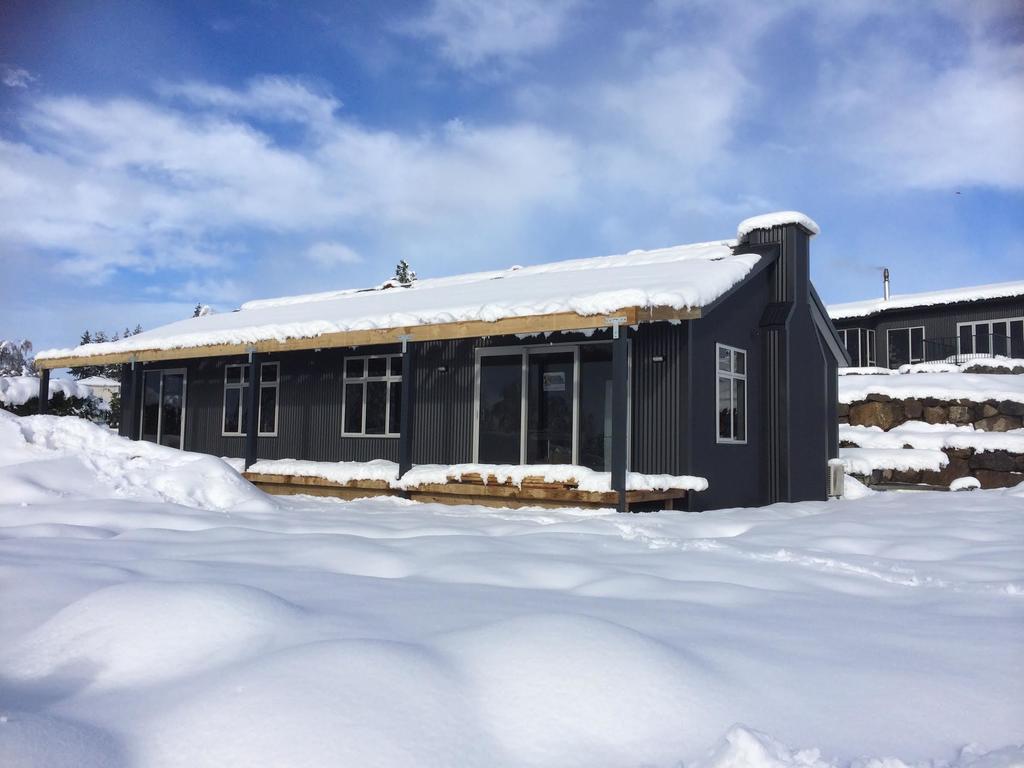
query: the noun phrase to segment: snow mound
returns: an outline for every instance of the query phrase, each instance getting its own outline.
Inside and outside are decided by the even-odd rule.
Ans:
[[[907,445],[911,448],[932,450],[953,449],[971,449],[980,452],[1001,450],[1024,454],[1024,428],[999,432],[979,430],[972,425],[959,425],[944,423],[931,424],[919,421],[907,421],[887,431],[875,426],[840,424],[839,429],[839,442],[848,442],[862,448],[880,449],[901,448]]]
[[[71,722],[55,716],[0,709],[0,755],[4,768],[125,768],[130,764],[116,738],[111,734],[90,726]]]
[[[138,582],[116,585],[95,591],[72,603],[28,635],[0,659],[0,669],[8,679],[24,682],[45,680],[53,688],[71,691],[107,689],[161,683],[180,676],[196,674],[240,657],[262,652],[277,634],[294,622],[299,611],[284,600],[255,588],[222,584]]]
[[[22,405],[39,394],[39,378],[34,376],[0,376],[0,404],[13,407]],[[62,393],[68,398],[73,397],[85,399],[92,396],[92,392],[88,387],[73,379],[57,378],[51,378],[49,382],[49,396],[51,400],[57,393]]]
[[[429,767],[507,765],[497,756],[472,707],[462,698],[456,670],[435,654],[416,645],[378,640],[351,640],[307,644],[265,657],[200,685],[188,700],[144,725],[139,751],[150,765],[212,766],[416,766]]]
[[[223,461],[217,458],[123,438],[96,424],[74,417],[42,416],[15,417],[4,413],[0,419],[0,478],[5,486],[5,500],[31,504],[44,502],[56,497],[121,497],[165,501],[204,509],[225,510],[242,508],[269,511],[276,509],[276,502],[255,488]]]
[[[441,637],[437,643],[458,663],[470,686],[473,705],[515,765],[555,765],[561,756],[573,755],[573,765],[668,765],[681,752],[696,746],[688,735],[723,718],[722,702],[700,695],[714,678],[706,662],[658,642],[643,633],[606,621],[578,615],[528,615]]]
[[[949,486],[950,491],[959,491],[980,489],[981,485],[980,481],[974,477],[961,477],[952,481]]]
[[[816,749],[793,751],[780,742],[763,733],[749,729],[741,725],[735,725],[725,734],[706,759],[696,762],[691,768],[835,768],[835,763],[822,761],[820,751]],[[896,768],[895,764],[883,766],[879,764],[876,768]]]
[[[766,734],[737,724],[728,731],[705,759],[691,764],[690,768],[839,768],[847,765],[851,768],[943,768],[1022,768],[1024,764],[1024,747],[1015,745],[992,751],[986,751],[974,745],[965,746],[953,762],[907,763],[896,757],[862,758],[850,763],[824,759],[820,749],[814,748],[795,750]]]
[[[851,448],[840,448],[840,458],[848,474],[863,476],[869,475],[875,470],[917,471],[921,470],[938,471],[948,465],[949,459],[945,453],[939,450],[917,449]]]
[[[896,399],[913,399],[934,398],[944,400],[968,399],[979,403],[987,400],[1024,402],[1024,375],[961,373],[924,373],[909,375],[847,375],[839,377],[838,398],[840,403],[849,403],[865,399],[869,394],[886,395]]]
[[[764,214],[748,218],[740,222],[737,231],[737,239],[740,243],[745,242],[750,232],[759,229],[765,229],[788,224],[798,224],[808,230],[813,235],[820,234],[820,228],[809,216],[797,211],[781,211],[773,213]]]

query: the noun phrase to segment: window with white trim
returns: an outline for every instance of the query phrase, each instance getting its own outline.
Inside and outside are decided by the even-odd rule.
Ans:
[[[871,329],[853,328],[839,330],[838,333],[849,354],[852,367],[872,367],[876,366],[875,347],[875,331]]]
[[[247,433],[249,373],[249,364],[234,364],[225,366],[222,436],[241,436]],[[258,427],[258,436],[277,437],[279,377],[279,362],[260,363]]]
[[[1018,317],[992,320],[958,323],[958,351],[960,355],[999,355],[1017,358],[1024,356],[1024,318]]]
[[[718,443],[745,443],[747,428],[746,386],[747,380],[746,351],[722,344],[716,344],[717,367],[717,439]]]
[[[925,339],[925,330],[923,326],[887,330],[888,368],[896,368],[903,364],[923,362],[925,357],[924,343]]]
[[[400,430],[400,420],[402,376],[402,355],[375,355],[370,356],[346,357],[344,363],[344,374],[342,420],[344,436],[381,436],[398,437]]]

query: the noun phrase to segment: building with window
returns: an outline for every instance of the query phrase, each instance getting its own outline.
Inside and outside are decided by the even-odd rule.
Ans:
[[[908,363],[943,361],[961,362],[975,358],[997,356],[1024,358],[1024,280],[923,293],[889,295],[887,269],[882,298],[829,305],[828,312],[847,350],[853,366],[895,368]]]
[[[810,242],[818,227],[804,215],[788,212],[746,220],[736,239],[397,284],[249,302],[235,312],[193,318],[114,342],[40,353],[35,360],[43,369],[102,363],[122,363],[123,435],[215,455],[244,457],[247,467],[260,458],[319,462],[395,461],[401,473],[426,465],[571,465],[606,474],[624,509],[628,475],[706,477],[708,489],[678,499],[685,508],[700,509],[826,498],[828,460],[837,456],[836,372],[846,353],[808,277]]]

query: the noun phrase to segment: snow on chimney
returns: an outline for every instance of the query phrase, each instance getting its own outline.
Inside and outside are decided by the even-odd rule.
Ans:
[[[883,268],[883,297],[885,301],[888,301],[890,297],[890,276],[888,268]]]

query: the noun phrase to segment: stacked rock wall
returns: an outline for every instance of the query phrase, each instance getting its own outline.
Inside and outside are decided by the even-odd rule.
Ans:
[[[839,405],[839,421],[856,426],[872,426],[887,431],[908,421],[921,421],[932,424],[972,425],[975,429],[991,432],[1006,432],[1024,427],[1024,403],[1012,401],[993,401],[978,402],[962,399],[951,401],[932,398],[910,399],[896,399],[883,394],[868,394],[864,400]],[[956,478],[972,476],[978,479],[983,488],[1011,487],[1024,481],[1024,453],[1014,453],[1003,450],[977,451],[972,448],[944,448],[950,463],[941,471],[916,471],[876,470],[868,480],[872,484],[889,482],[896,483],[923,484],[946,487]],[[852,445],[844,442],[842,448]]]

